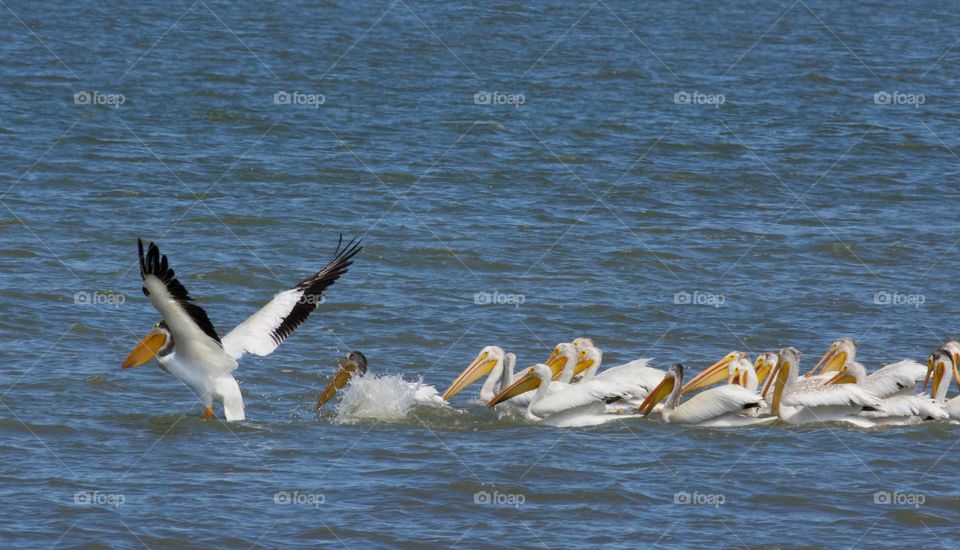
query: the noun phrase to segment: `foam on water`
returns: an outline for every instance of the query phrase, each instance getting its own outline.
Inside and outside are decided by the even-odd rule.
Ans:
[[[336,422],[349,424],[362,420],[397,421],[405,419],[411,410],[417,406],[449,407],[433,386],[423,384],[421,378],[414,382],[405,381],[401,375],[366,375],[368,376],[352,379],[346,388],[336,409]]]

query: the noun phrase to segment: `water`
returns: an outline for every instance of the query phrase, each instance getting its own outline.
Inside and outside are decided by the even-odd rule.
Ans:
[[[611,365],[643,355],[700,369],[734,348],[757,352],[795,344],[808,367],[840,335],[854,336],[869,369],[906,357],[920,360],[955,332],[957,251],[957,11],[948,6],[877,1],[849,7],[820,2],[643,4],[605,0],[591,4],[497,1],[479,6],[408,2],[321,2],[280,7],[207,1],[122,6],[85,2],[46,7],[10,1],[0,18],[3,34],[0,115],[0,338],[3,540],[7,545],[303,547],[320,543],[385,547],[746,546],[955,546],[960,499],[953,484],[959,428],[942,424],[864,432],[835,427],[705,430],[634,421],[572,431],[529,425],[470,404],[473,386],[448,409],[414,407],[399,419],[340,422],[332,409],[318,416],[312,406],[343,352],[362,349],[373,372],[446,387],[482,346],[495,343],[518,353],[520,367],[544,359],[554,343],[582,335],[594,337]],[[223,334],[271,296],[325,263],[339,234],[364,237],[365,250],[316,315],[269,358],[245,358],[239,371],[249,422],[204,422],[192,394],[153,365],[122,373],[119,362],[159,317],[142,295],[135,267],[136,237],[155,240]]]

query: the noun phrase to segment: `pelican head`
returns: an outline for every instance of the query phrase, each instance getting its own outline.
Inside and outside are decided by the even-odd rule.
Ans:
[[[759,355],[754,363],[754,368],[758,378],[758,382],[762,382],[770,372],[776,365],[778,361],[778,357],[777,353],[771,352],[764,352]]]
[[[575,364],[579,353],[575,344],[571,343],[558,343],[545,364],[553,370],[553,380],[558,380],[566,367],[568,363],[574,363],[570,368],[575,368]]]
[[[498,362],[502,362],[505,356],[504,349],[493,345],[484,347],[476,357],[456,379],[452,383],[443,395],[443,400],[448,400],[460,392],[466,387],[490,373]]]
[[[739,360],[749,360],[746,353],[738,351],[732,351],[705,369],[682,387],[681,391],[681,395],[703,388],[726,381],[729,383],[735,380],[734,371],[737,370]]]
[[[583,337],[579,337],[574,339],[571,343],[576,347],[578,351],[582,351],[586,348],[596,348],[594,342],[591,338]]]
[[[783,394],[788,385],[794,381],[798,375],[799,369],[799,352],[793,347],[785,347],[779,352],[778,363],[771,374],[767,385],[764,390],[764,397],[773,381],[774,393],[771,405],[771,414],[775,416],[779,415],[779,409]]]
[[[577,362],[574,370],[574,374],[577,375],[595,366],[599,365],[602,361],[602,351],[597,348],[591,347],[582,350],[578,353]]]
[[[316,405],[318,409],[329,400],[355,376],[364,377],[367,371],[367,360],[364,354],[359,351],[352,351],[338,361],[339,367],[337,371],[321,394]]]
[[[828,350],[820,360],[810,371],[805,374],[805,377],[809,377],[815,374],[818,368],[823,365],[822,374],[838,371],[849,361],[855,361],[856,355],[856,345],[853,339],[848,337],[844,337],[834,341]]]
[[[173,352],[174,346],[174,339],[165,321],[161,320],[159,323],[155,324],[150,333],[140,341],[128,355],[123,362],[121,366],[125,369],[140,366],[148,362],[156,356],[162,358],[167,356]]]
[[[676,363],[668,368],[667,373],[663,380],[649,393],[639,407],[638,412],[644,416],[648,416],[653,410],[656,405],[669,397],[665,406],[665,410],[672,409],[678,405],[681,392],[681,387],[683,383],[683,374],[684,368],[682,364]]]
[[[929,356],[927,361],[928,367],[924,381],[922,390],[925,391],[932,374],[933,378],[932,396],[938,399],[938,393],[944,381],[949,385],[949,372],[951,368],[955,379],[960,385],[960,374],[955,356],[949,349],[942,348],[935,351]],[[945,389],[942,393],[946,394]]]

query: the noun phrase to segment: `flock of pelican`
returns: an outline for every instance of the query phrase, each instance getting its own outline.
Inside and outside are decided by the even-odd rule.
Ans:
[[[433,387],[411,382],[407,388],[417,403],[444,404],[467,387],[484,378],[478,398],[489,407],[515,411],[530,421],[556,426],[585,426],[658,413],[665,423],[728,427],[778,422],[795,425],[839,421],[861,427],[906,424],[928,421],[960,420],[960,397],[947,398],[951,377],[960,387],[960,341],[951,340],[929,355],[926,366],[908,359],[869,372],[856,359],[857,346],[851,338],[837,339],[812,369],[801,376],[798,351],[792,347],[760,354],[753,362],[745,352],[733,351],[689,380],[685,380],[685,366],[676,363],[664,371],[652,367],[650,359],[639,359],[601,370],[603,353],[589,337],[558,344],[546,361],[516,372],[516,356],[496,346],[485,347],[441,396]],[[245,414],[240,387],[232,374],[240,358],[247,353],[262,356],[272,353],[318,306],[326,290],[345,274],[362,247],[355,240],[344,245],[341,237],[332,258],[324,268],[274,298],[221,339],[204,310],[196,304],[156,245],[137,242],[143,291],[163,318],[123,361],[122,368],[138,367],[155,358],[161,368],[187,385],[204,404],[204,418],[212,417],[214,403],[222,403],[226,420],[244,420]],[[349,384],[351,378],[367,374],[367,357],[356,351],[347,355],[316,403],[318,409]],[[925,392],[932,378],[932,394]]]
[[[674,364],[665,371],[650,367],[650,359],[639,359],[600,371],[602,352],[590,338],[578,338],[571,342],[558,344],[547,361],[514,374],[516,357],[496,346],[486,346],[441,396],[446,401],[486,376],[478,397],[490,407],[515,409],[531,421],[554,426],[585,426],[658,413],[664,423],[720,427],[735,427],[780,422],[792,425],[837,422],[864,428],[960,419],[960,397],[946,399],[951,377],[960,385],[960,341],[952,340],[930,355],[925,366],[909,359],[890,364],[870,373],[856,359],[857,346],[851,337],[836,340],[813,368],[801,376],[798,351],[792,347],[760,354],[753,362],[745,352],[732,351],[686,382],[684,365]],[[932,377],[932,394],[924,393]]]

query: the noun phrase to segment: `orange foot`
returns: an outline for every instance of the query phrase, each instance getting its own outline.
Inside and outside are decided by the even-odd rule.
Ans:
[[[205,410],[203,417],[204,420],[208,420],[213,417],[213,409],[209,407],[208,406]]]

